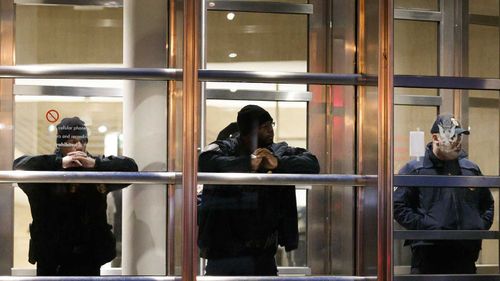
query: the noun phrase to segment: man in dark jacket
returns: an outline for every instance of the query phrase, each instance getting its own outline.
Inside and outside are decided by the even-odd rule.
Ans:
[[[126,187],[128,184],[86,184],[42,183],[18,183],[19,187],[27,194],[30,205],[33,220],[29,227],[31,236],[29,254],[29,261],[33,264],[37,263],[37,276],[100,276],[100,266],[116,257],[116,240],[107,221],[106,211],[107,207],[106,198],[109,192]],[[48,171],[137,171],[138,167],[132,158],[112,156],[107,157],[101,156],[95,157],[86,152],[87,136],[87,129],[84,122],[77,117],[63,119],[57,127],[57,148],[54,154],[34,156],[23,156],[15,160],[13,165],[15,170]]]
[[[297,249],[298,241],[297,210],[296,204],[295,187],[291,186],[224,185],[205,185],[202,192],[200,205],[198,211],[198,222],[199,226],[198,241],[201,256],[207,259],[206,275],[243,275],[247,276],[254,275],[266,276],[277,275],[275,256],[278,244],[284,246],[286,251]],[[237,121],[240,135],[236,137],[217,141],[209,145],[199,157],[199,171],[204,172],[284,173],[319,173],[319,165],[316,157],[303,148],[290,147],[286,142],[274,143],[273,119],[268,112],[256,105],[247,105],[239,111]]]
[[[493,222],[494,202],[490,190],[486,188],[397,187],[394,193],[394,208],[396,221],[404,227],[411,230],[488,230]],[[406,175],[447,175],[480,176],[481,172],[478,166],[466,158],[466,154],[461,148],[462,135],[469,135],[469,131],[463,129],[458,121],[451,114],[444,114],[438,116],[431,130],[432,136],[432,143],[428,144],[424,158],[407,163],[398,173]],[[414,240],[406,241],[405,245],[411,245],[412,253],[411,273],[416,274],[459,274],[476,273],[475,262],[478,258],[481,247],[481,240]]]

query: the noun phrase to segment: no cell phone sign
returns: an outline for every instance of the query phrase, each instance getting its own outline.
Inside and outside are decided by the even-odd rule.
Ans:
[[[52,109],[48,111],[47,111],[45,115],[47,121],[51,123],[55,123],[59,118],[60,116],[57,110]]]

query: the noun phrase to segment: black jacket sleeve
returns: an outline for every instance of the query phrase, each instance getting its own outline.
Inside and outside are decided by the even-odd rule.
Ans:
[[[212,143],[200,154],[199,159],[199,171],[202,172],[243,172],[241,173],[251,172],[250,157],[249,155],[240,155],[234,156],[229,153],[230,148],[225,146],[223,143]]]
[[[95,165],[94,170],[103,172],[107,171],[120,172],[138,172],[138,167],[135,161],[131,158],[123,156],[110,156],[106,157],[102,156],[97,156],[99,157],[95,157],[96,162]],[[112,191],[125,188],[130,184],[107,184],[107,190]]]
[[[480,193],[481,192],[479,205],[481,218],[483,221],[484,225],[484,229],[486,230],[490,229],[493,222],[494,216],[494,199],[491,192],[489,188],[483,188],[485,189],[480,189]],[[478,166],[476,166],[477,168],[476,174],[479,176],[482,176],[482,173]]]
[[[402,187],[396,187],[393,195],[394,197],[394,217],[397,222],[401,225],[407,229],[412,230],[417,230],[421,228],[420,223],[424,216],[417,211],[418,205],[418,189],[414,188]],[[398,173],[403,175],[407,174],[413,174],[412,167],[407,163]]]
[[[29,156],[25,155],[14,160],[13,167],[14,170],[39,171],[56,171],[62,169],[62,159],[56,155],[49,155]],[[18,183],[18,186],[28,195],[36,190],[38,183]]]
[[[278,227],[278,241],[279,245],[283,246],[287,252],[291,251],[298,248],[298,224],[297,209],[295,187],[280,187],[284,190],[279,194],[281,195],[282,209],[285,215],[280,219]]]
[[[291,147],[285,144],[287,143],[282,143],[280,147],[278,147],[274,153],[278,160],[278,166],[273,172],[280,173],[294,173],[315,174],[319,173],[320,169],[318,160],[313,154],[306,150],[302,148]]]

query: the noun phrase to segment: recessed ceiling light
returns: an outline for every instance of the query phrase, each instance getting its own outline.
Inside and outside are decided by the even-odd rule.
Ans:
[[[237,57],[237,53],[231,52],[233,53],[229,53],[228,57],[231,58],[236,58]]]
[[[98,131],[101,133],[103,133],[107,132],[108,128],[106,126],[102,125],[98,127]]]
[[[235,13],[231,12],[229,12],[228,14],[227,12],[226,18],[231,21],[235,18]]]

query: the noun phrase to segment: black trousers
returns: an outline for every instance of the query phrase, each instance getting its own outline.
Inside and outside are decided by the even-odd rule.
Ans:
[[[100,265],[92,264],[79,263],[59,264],[51,262],[37,262],[37,276],[100,276]]]
[[[245,256],[224,258],[208,259],[206,269],[206,275],[221,276],[277,276],[277,268],[274,255],[266,254],[262,255]]]
[[[476,270],[475,261],[478,259],[479,249],[469,249],[461,244],[459,243],[448,243],[443,245],[421,246],[412,247],[412,257],[411,274],[475,274]]]

